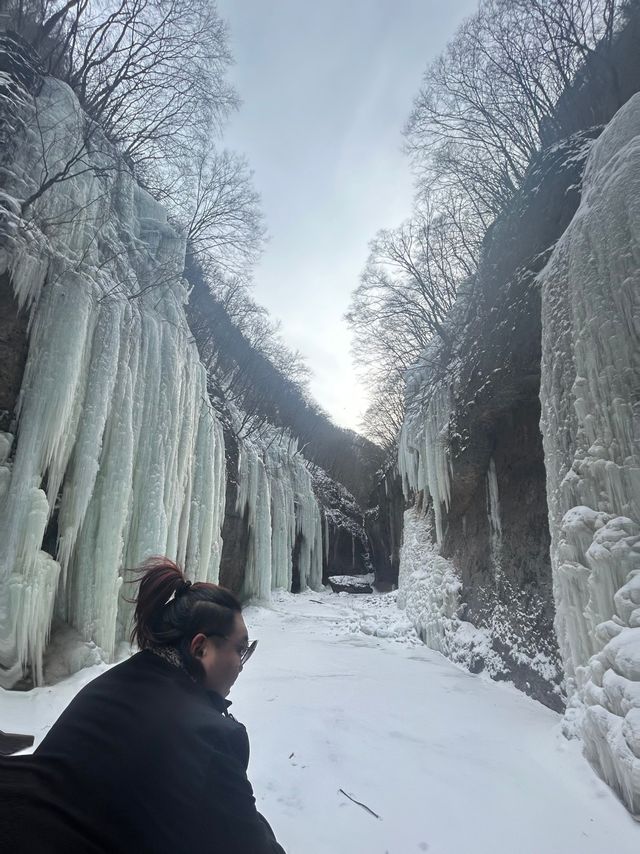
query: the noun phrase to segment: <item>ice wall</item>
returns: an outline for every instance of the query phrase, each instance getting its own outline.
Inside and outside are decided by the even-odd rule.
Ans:
[[[186,287],[182,277],[184,241],[168,223],[164,210],[139,186],[97,128],[88,122],[71,91],[62,83],[48,78],[35,98],[3,76],[0,105],[3,139],[10,140],[3,157],[0,233],[0,272],[8,271],[19,303],[30,312],[30,348],[18,407],[16,437],[2,436],[0,487],[0,682],[11,687],[29,664],[37,681],[42,678],[42,656],[54,610],[111,657],[116,643],[125,634],[129,607],[121,599],[121,567],[134,565],[150,554],[165,554],[180,561],[193,579],[217,580],[225,475],[223,435],[208,400],[205,374],[185,320]],[[23,213],[19,204],[55,175],[60,177]],[[42,542],[55,509],[57,513],[57,542]],[[7,461],[9,442],[15,446]]]
[[[426,646],[450,656],[455,648],[454,635],[461,622],[457,619],[460,602],[461,583],[452,564],[437,553],[428,519],[413,507],[404,513],[404,537],[401,552],[397,603],[405,612]]]
[[[594,145],[587,164],[580,207],[541,275],[543,336],[541,403],[556,610],[556,627],[572,699],[568,715],[582,733],[587,756],[636,816],[640,816],[640,171],[640,95],[635,95],[615,116]]]
[[[293,578],[293,560],[296,553],[300,587],[318,589],[322,586],[323,529],[320,507],[313,490],[312,480],[303,458],[297,452],[297,444],[287,436],[280,436],[274,428],[265,426],[258,435],[239,442],[239,454],[237,510],[242,514],[247,513],[249,529],[248,557],[244,580],[243,598],[268,600],[271,589],[280,588],[291,590]]]

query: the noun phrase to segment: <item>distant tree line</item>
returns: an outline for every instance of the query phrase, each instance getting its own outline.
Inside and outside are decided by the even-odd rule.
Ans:
[[[354,354],[371,394],[371,404],[362,423],[367,435],[392,450],[402,418],[404,373],[434,338],[451,348],[456,332],[451,323],[451,311],[461,282],[473,282],[486,232],[518,192],[531,161],[539,151],[581,129],[606,122],[640,84],[636,60],[639,12],[639,0],[480,0],[478,11],[463,23],[442,54],[427,69],[405,129],[406,146],[416,178],[415,209],[410,219],[395,229],[383,229],[371,240],[369,257],[347,315],[354,334]]]
[[[320,467],[346,486],[365,505],[373,474],[383,461],[380,448],[355,432],[338,427],[312,398],[308,386],[308,372],[299,355],[284,345],[249,295],[238,286],[230,292],[212,290],[199,257],[188,251],[185,275],[192,288],[187,311],[188,320],[203,363],[207,369],[209,396],[224,419],[234,407],[237,415],[228,422],[228,428],[240,439],[258,435],[267,423],[275,427],[282,440],[295,439],[300,452],[311,464]],[[271,431],[274,441],[278,434]]]

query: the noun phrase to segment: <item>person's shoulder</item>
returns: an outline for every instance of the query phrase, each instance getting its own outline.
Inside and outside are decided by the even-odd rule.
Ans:
[[[141,651],[110,667],[85,685],[75,697],[76,704],[110,696],[128,696],[132,698],[144,695],[151,697],[156,693],[161,694],[166,699],[172,694],[190,693],[192,683],[187,675],[158,656],[148,651]]]

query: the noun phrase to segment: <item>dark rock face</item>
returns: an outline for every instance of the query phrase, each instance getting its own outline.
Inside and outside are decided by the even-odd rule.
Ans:
[[[28,352],[28,339],[27,335],[28,315],[26,311],[18,312],[18,305],[14,298],[12,286],[8,274],[4,273],[0,278],[0,431],[10,431],[16,405],[21,385]]]
[[[403,517],[405,506],[401,479],[394,466],[386,471],[377,483],[372,501],[373,508],[365,513],[365,527],[368,539],[371,561],[375,574],[375,584],[377,589],[382,591],[389,590],[398,583],[400,552],[402,541]]]
[[[453,389],[453,407],[449,427],[449,448],[451,467],[451,501],[443,519],[442,555],[453,561],[463,580],[461,618],[490,631],[493,649],[502,663],[496,678],[509,679],[527,693],[556,710],[563,708],[559,685],[563,676],[553,624],[554,615],[544,460],[540,427],[541,302],[536,276],[577,209],[582,171],[590,145],[598,129],[578,134],[539,156],[531,167],[523,187],[506,213],[495,223],[486,239],[482,258],[454,347],[440,350],[440,376],[446,379],[453,359],[458,359],[457,379]],[[545,665],[539,667],[539,653],[544,657]]]
[[[368,562],[369,558],[365,542],[350,529],[346,527],[340,527],[329,520],[328,528],[329,538],[325,548],[324,573],[325,579],[332,575],[363,575],[369,571]]]
[[[312,472],[314,493],[321,507],[323,518],[323,583],[328,583],[329,576],[346,575],[366,575],[371,569],[369,549],[362,511],[355,498],[344,485],[334,480],[321,470],[316,469]]]
[[[328,579],[329,584],[333,591],[337,593],[342,592],[353,594],[369,594],[373,592],[371,585],[359,579],[355,576],[335,576]]]
[[[32,94],[38,94],[42,86],[44,73],[40,59],[33,47],[16,33],[9,31],[0,32],[0,70],[18,82],[28,91]]]
[[[550,592],[546,587],[550,580],[549,537],[545,489],[545,475],[541,437],[538,427],[540,404],[535,398],[526,406],[522,404],[505,415],[491,436],[495,445],[494,458],[499,500],[501,533],[492,549],[492,533],[488,510],[487,481],[488,458],[485,472],[472,483],[467,481],[465,491],[457,489],[447,519],[446,531],[442,551],[444,556],[452,560],[461,573],[466,595],[468,620],[485,612],[486,589],[499,589],[501,580],[507,580],[521,589],[529,586],[535,589],[545,588],[545,596]]]
[[[493,649],[504,663],[505,675],[520,689],[557,711],[564,707],[557,687],[560,669],[553,625],[554,616],[549,549],[550,544],[545,489],[545,474],[541,436],[539,429],[540,404],[536,397],[527,402],[523,401],[503,416],[492,432],[486,435],[494,463],[499,505],[500,532],[493,529],[490,521],[487,471],[472,484],[468,480],[466,492],[457,490],[449,513],[442,553],[454,563],[461,573],[464,608],[461,617],[479,627],[490,629],[493,640]],[[539,651],[557,664],[557,678],[549,680],[510,652],[514,645],[532,659]]]
[[[27,310],[19,312],[9,274],[5,273],[0,276],[0,430],[10,431],[26,362],[28,347],[27,329],[29,316]],[[0,71],[7,75],[0,83],[0,96],[7,99],[0,125],[0,183],[5,168],[9,168],[14,156],[14,150],[20,137],[15,131],[21,122],[12,107],[13,99],[11,88],[14,80],[35,95],[43,84],[38,59],[33,51],[19,36],[9,32],[0,32]],[[0,208],[0,241],[10,240],[13,236],[12,228],[7,228],[6,213]]]

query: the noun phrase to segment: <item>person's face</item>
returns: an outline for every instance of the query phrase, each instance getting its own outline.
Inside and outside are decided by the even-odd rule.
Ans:
[[[213,690],[224,698],[228,695],[242,669],[242,655],[246,650],[248,642],[248,635],[247,628],[240,613],[235,613],[233,628],[226,637],[208,636],[201,634],[195,636],[192,642],[192,651],[199,659],[205,671],[205,687],[209,690]]]

